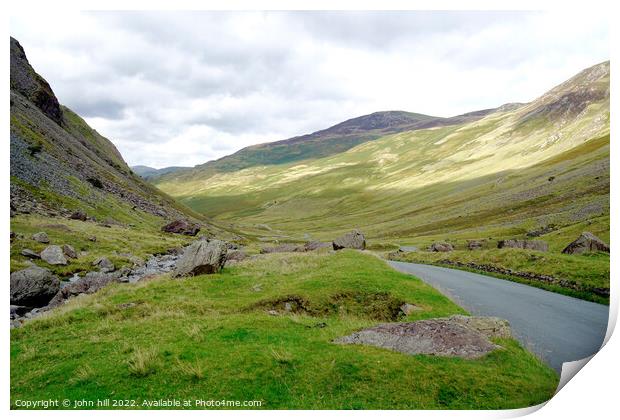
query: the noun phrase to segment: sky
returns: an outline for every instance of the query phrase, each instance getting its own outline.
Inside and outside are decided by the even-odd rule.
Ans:
[[[64,13],[51,19],[46,15],[12,16],[10,33],[20,41],[34,69],[50,83],[59,101],[81,115],[90,125],[113,142],[130,165],[140,164],[159,168],[169,166],[192,166],[228,155],[248,145],[280,140],[325,128],[350,118],[384,110],[402,110],[445,117],[513,102],[528,102],[585,68],[609,58],[609,29],[605,15],[550,12],[451,12],[429,11],[393,12],[110,12]]]

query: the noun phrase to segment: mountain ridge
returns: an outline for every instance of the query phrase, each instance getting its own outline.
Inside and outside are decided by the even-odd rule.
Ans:
[[[47,81],[35,71],[29,63],[23,48],[15,38],[10,37],[10,108],[11,112],[10,135],[11,215],[36,213],[45,216],[68,216],[78,210],[86,212],[88,216],[99,221],[110,220],[120,223],[143,223],[158,224],[167,219],[189,218],[195,220],[204,220],[202,216],[181,205],[133,173],[114,144],[89,126],[81,117],[65,106],[61,105]]]
[[[156,185],[194,209],[223,221],[230,221],[246,229],[265,225],[286,235],[339,233],[353,226],[362,228],[373,237],[416,236],[439,232],[440,226],[452,225],[470,229],[486,220],[501,220],[508,232],[525,229],[532,224],[560,223],[567,225],[609,213],[609,62],[604,62],[585,70],[526,104],[508,104],[471,121],[389,134],[330,156],[283,164],[248,167],[233,172],[197,171],[189,176],[172,173],[155,181]],[[582,182],[579,173],[588,175],[589,182]],[[255,229],[257,235],[265,236],[265,232]],[[545,204],[536,208],[537,199]],[[506,206],[523,209],[517,212]]]

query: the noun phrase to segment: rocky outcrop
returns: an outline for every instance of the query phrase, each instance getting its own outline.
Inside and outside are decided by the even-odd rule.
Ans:
[[[346,248],[355,249],[365,249],[366,246],[366,242],[364,234],[358,230],[355,230],[335,239],[332,243],[333,250],[338,250]]]
[[[407,323],[397,323],[381,324],[374,327],[367,328],[347,336],[336,339],[334,342],[340,344],[361,344],[384,348],[412,355],[423,354],[441,356],[461,357],[467,359],[479,358],[500,347],[488,340],[493,337],[503,337],[510,336],[510,329],[507,321],[494,318],[454,316],[456,317],[431,319]]]
[[[210,274],[219,272],[225,264],[227,252],[227,246],[225,242],[218,240],[199,240],[185,248],[183,255],[179,258],[176,268],[173,273],[174,277],[193,275]]]
[[[50,241],[48,235],[44,232],[39,232],[32,235],[32,239],[38,242],[43,243],[49,243]]]
[[[467,243],[467,248],[470,250],[477,250],[482,249],[483,245],[483,244],[481,241],[477,240],[468,240]]]
[[[10,37],[10,88],[18,92],[33,103],[46,115],[58,124],[61,124],[62,118],[62,112],[58,101],[49,85],[30,65],[28,61],[23,48],[16,39]]]
[[[38,307],[46,305],[54,296],[58,291],[60,287],[60,281],[49,269],[33,266],[22,270],[12,273],[10,277],[10,298],[11,304],[32,307]]]
[[[169,233],[181,234],[191,236],[196,236],[200,230],[200,226],[196,224],[193,224],[185,220],[176,220],[162,227],[161,231]]]
[[[448,252],[453,251],[453,247],[450,243],[444,242],[435,242],[430,246],[428,247],[428,251],[433,252]]]
[[[593,234],[589,232],[583,232],[577,239],[569,244],[561,253],[568,254],[580,254],[588,252],[610,252],[609,246],[600,239]]]
[[[114,265],[108,258],[104,257],[100,257],[100,258],[95,259],[92,264],[94,266],[98,267],[100,271],[105,273],[107,272],[111,272],[115,270],[115,266]]]
[[[232,262],[239,262],[244,260],[248,258],[248,255],[242,250],[228,249],[227,253],[226,262],[227,265]]]
[[[308,241],[304,246],[305,251],[312,251],[320,249],[327,248],[331,247],[332,244],[328,242],[312,241]]]
[[[41,259],[49,264],[54,265],[67,265],[67,260],[61,247],[57,245],[50,245],[43,250],[40,255]]]
[[[66,244],[62,246],[62,250],[65,256],[72,259],[76,259],[78,256],[76,250],[70,245]]]
[[[502,248],[512,248],[532,250],[545,252],[548,251],[548,245],[546,242],[537,240],[526,240],[510,239],[508,240],[500,240],[497,247],[501,249]]]
[[[263,247],[260,251],[261,254],[275,253],[294,252],[304,252],[305,248],[301,245],[292,244],[288,243],[283,243],[285,244],[280,244],[276,246],[270,247]]]
[[[33,259],[38,259],[40,258],[40,254],[33,251],[29,249],[24,249],[21,251],[21,255]]]
[[[118,275],[114,273],[88,272],[84,277],[72,282],[65,284],[56,294],[50,302],[47,307],[49,309],[56,307],[63,303],[71,297],[83,294],[90,294],[94,293],[110,283],[118,281]]]
[[[86,221],[87,219],[87,214],[81,210],[77,210],[70,215],[69,218],[75,220]]]

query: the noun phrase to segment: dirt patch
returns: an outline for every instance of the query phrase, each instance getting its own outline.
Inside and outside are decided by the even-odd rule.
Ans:
[[[378,292],[374,293],[354,291],[345,291],[332,295],[325,299],[312,300],[298,295],[288,295],[260,301],[248,308],[248,310],[263,310],[273,314],[283,314],[288,313],[303,314],[313,316],[327,316],[339,314],[343,314],[380,321],[396,321],[404,317],[403,307],[406,303],[403,299],[397,298],[386,292]]]

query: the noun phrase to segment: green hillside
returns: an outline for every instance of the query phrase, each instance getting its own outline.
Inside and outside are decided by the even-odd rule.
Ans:
[[[562,227],[609,214],[609,63],[602,63],[583,72],[529,104],[511,110],[494,112],[477,121],[458,125],[410,131],[386,136],[332,156],[279,165],[256,166],[237,171],[192,177],[171,175],[157,182],[157,186],[198,212],[232,223],[241,229],[265,236],[260,227],[267,225],[277,234],[298,238],[306,234],[327,239],[339,232],[358,226],[373,239],[425,242],[427,238],[450,236],[455,238],[517,235],[551,224]]]

